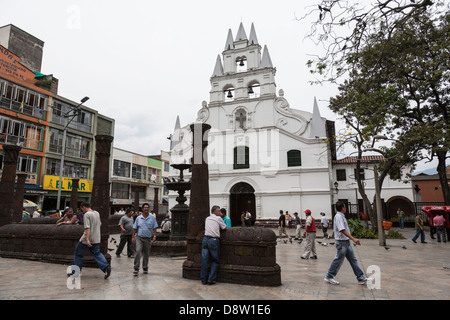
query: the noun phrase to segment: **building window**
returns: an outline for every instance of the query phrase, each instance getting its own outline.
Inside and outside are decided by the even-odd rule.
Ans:
[[[154,183],[160,183],[161,170],[154,168],[149,168],[148,175],[148,180]]]
[[[117,176],[129,178],[130,176],[130,170],[131,164],[129,163],[117,160],[114,160],[114,167],[113,171],[115,176]]]
[[[130,186],[129,184],[114,183],[113,181],[112,186],[112,198],[119,199],[129,199],[130,191],[129,192]]]
[[[234,162],[233,169],[246,169],[250,168],[249,161],[249,147],[240,146],[235,148],[234,149]]]
[[[287,152],[287,162],[288,167],[302,166],[301,157],[301,151],[297,150],[291,150]]]
[[[346,181],[346,170],[344,169],[337,169],[336,172],[336,177],[337,181]]]
[[[38,159],[30,156],[21,155],[18,157],[17,166],[17,170],[18,172],[29,173],[37,173],[38,169]]]
[[[361,168],[359,172],[360,172],[360,180],[365,180],[365,173],[364,169]],[[355,179],[356,181],[357,179],[357,169],[354,169]]]
[[[146,168],[142,166],[134,164],[132,166],[132,178],[139,179],[145,179],[146,177]]]
[[[139,194],[139,199],[145,199],[146,197],[146,187],[140,186],[131,186],[131,199],[135,199],[135,192],[137,191]]]

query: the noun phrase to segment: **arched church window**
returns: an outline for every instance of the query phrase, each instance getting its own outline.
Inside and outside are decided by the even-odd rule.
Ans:
[[[244,56],[240,57],[238,57],[236,58],[236,62],[237,72],[246,72],[247,70],[247,58]]]
[[[250,168],[249,161],[249,148],[245,146],[239,146],[234,148],[234,162],[233,169],[246,169]]]
[[[299,150],[291,150],[287,152],[287,162],[288,167],[302,166],[301,157],[301,151]]]
[[[249,84],[248,89],[248,97],[251,98],[256,98],[260,97],[260,87],[259,83],[256,82],[254,83]]]
[[[235,89],[232,87],[228,87],[224,89],[224,101],[227,102],[234,101],[235,97]]]

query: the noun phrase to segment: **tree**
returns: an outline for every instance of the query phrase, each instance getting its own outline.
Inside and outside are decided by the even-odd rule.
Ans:
[[[322,1],[319,10],[322,14],[316,25],[321,23],[324,27],[320,39],[328,39],[329,46],[326,55],[315,61],[315,72],[328,76],[328,80],[335,81],[345,73],[348,78],[340,87],[340,95],[330,102],[330,108],[341,113],[349,112],[346,120],[354,116],[365,127],[365,131],[374,134],[380,125],[384,126],[386,133],[400,140],[408,155],[405,160],[437,157],[439,161],[438,170],[445,201],[450,205],[450,190],[446,176],[445,163],[450,147],[449,93],[450,89],[449,52],[450,44],[449,13],[445,11],[444,1],[377,1],[377,6],[364,11],[356,5],[350,5],[350,1]],[[351,23],[356,24],[351,33],[345,37],[337,36],[334,27]],[[336,14],[334,10],[337,6],[348,11]],[[313,61],[308,63],[313,67]]]

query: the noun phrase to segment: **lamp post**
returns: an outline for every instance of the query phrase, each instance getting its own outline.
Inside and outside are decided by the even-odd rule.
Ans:
[[[60,210],[61,194],[62,183],[62,179],[64,167],[65,154],[67,133],[67,129],[68,125],[72,122],[75,117],[79,115],[81,110],[80,108],[82,104],[89,100],[89,97],[85,97],[80,101],[82,102],[75,107],[75,108],[70,110],[66,113],[64,115],[65,118],[71,118],[66,122],[63,133],[62,150],[61,162],[60,166],[59,181],[58,186],[57,207],[56,205],[57,210]],[[73,114],[69,114],[73,111],[75,111]]]

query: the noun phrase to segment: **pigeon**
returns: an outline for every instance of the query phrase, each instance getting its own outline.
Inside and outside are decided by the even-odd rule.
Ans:
[[[449,268],[450,270],[450,267],[444,266],[443,268],[448,270]]]
[[[300,245],[302,243],[303,239],[299,239],[298,242]]]
[[[115,243],[116,241],[116,239],[112,237],[111,238],[110,243],[114,241]]]
[[[320,245],[325,246],[329,245],[327,244],[329,243],[325,243],[325,242]]]
[[[408,248],[404,245],[403,244],[402,249],[406,249],[405,250]]]
[[[384,248],[387,250],[390,250],[390,247],[385,246]]]
[[[320,241],[316,241],[320,244],[322,244],[322,242]]]

